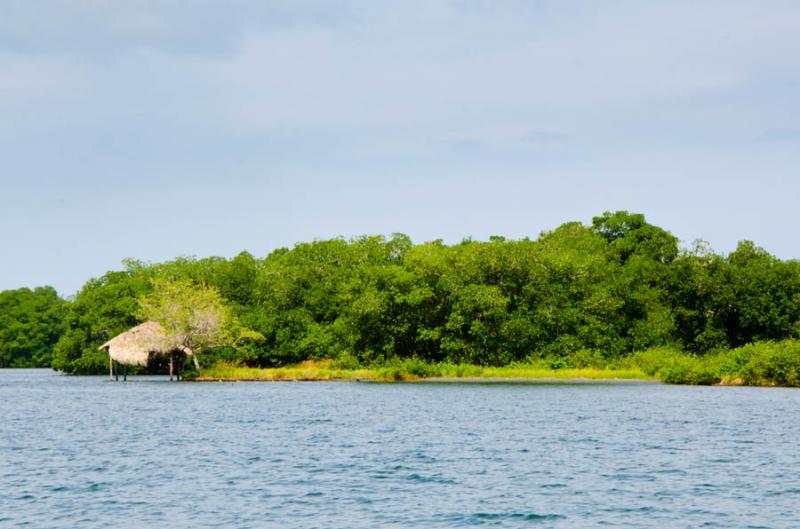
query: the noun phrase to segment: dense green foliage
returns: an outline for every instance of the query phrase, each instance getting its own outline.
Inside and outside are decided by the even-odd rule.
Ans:
[[[368,368],[357,366],[345,361],[306,361],[294,366],[279,368],[252,368],[230,363],[219,363],[192,375],[202,380],[360,380],[395,381],[413,380],[433,377],[455,379],[461,378],[546,379],[656,379],[675,384],[706,385],[714,384],[772,386],[800,386],[800,342],[793,339],[778,341],[762,341],[731,350],[725,350],[700,356],[668,347],[658,347],[615,358],[607,358],[597,352],[581,351],[565,356],[515,362],[499,367],[443,362],[431,363],[416,357],[406,358],[395,358]]]
[[[49,287],[44,287],[33,290],[25,288],[0,292],[0,368],[13,367],[45,367],[51,364],[53,347],[63,333],[64,323],[65,302],[59,298],[55,290]]]
[[[184,280],[216,289],[240,324],[261,334],[265,339],[205,352],[204,364],[221,359],[255,367],[285,366],[309,359],[329,358],[346,365],[374,365],[415,358],[430,364],[442,363],[493,366],[544,361],[555,367],[601,364],[628,358],[634,353],[660,347],[687,353],[687,358],[704,358],[757,341],[792,339],[800,333],[800,261],[781,261],[747,241],[726,257],[710,252],[701,244],[680,251],[677,238],[638,215],[622,211],[596,217],[590,226],[572,221],[534,239],[510,240],[495,236],[486,242],[467,240],[451,246],[436,241],[415,245],[405,235],[317,241],[275,251],[262,259],[243,253],[233,258],[182,259],[153,265],[129,261],[126,268],[89,281],[68,306],[65,331],[55,348],[53,368],[75,373],[103,372],[106,358],[96,348],[110,337],[136,324],[137,300],[151,291],[154,279]]]
[[[668,348],[657,348],[635,354],[623,360],[625,365],[640,369],[648,375],[657,377],[668,383],[705,385],[714,384],[800,386],[800,342],[792,338],[776,342],[771,340],[752,343],[735,349],[719,351],[702,356],[689,354]]]
[[[195,353],[205,349],[226,346],[234,346],[249,339],[264,339],[261,335],[241,326],[237,320],[230,312],[224,300],[216,289],[198,284],[185,279],[174,279],[156,278],[151,283],[152,291],[142,295],[138,298],[139,309],[135,315],[144,320],[154,321],[161,325],[167,335],[177,344]]]

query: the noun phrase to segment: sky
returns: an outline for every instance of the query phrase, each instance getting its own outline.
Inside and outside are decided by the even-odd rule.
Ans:
[[[800,1],[675,0],[670,2],[541,0],[264,1],[158,0],[2,0],[0,12],[0,290],[49,284],[68,297],[90,278],[121,267],[124,257],[156,262],[180,256],[233,256],[245,250],[260,258],[274,249],[316,239],[402,232],[415,241],[534,237],[567,221],[589,222],[606,210],[639,211],[686,243],[703,238],[718,252],[731,252],[739,240],[750,239],[782,259],[800,258]]]

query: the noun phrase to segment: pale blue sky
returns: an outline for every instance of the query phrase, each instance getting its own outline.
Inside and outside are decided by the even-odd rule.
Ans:
[[[125,256],[156,262],[180,255],[233,255],[245,249],[260,257],[274,248],[317,238],[402,231],[416,240],[532,236],[570,220],[588,221],[605,210],[626,209],[642,213],[686,242],[702,237],[717,251],[731,251],[739,239],[751,239],[782,258],[800,258],[798,207],[800,196],[800,1],[524,1],[518,0],[284,1],[2,0],[0,10],[0,289],[50,284],[68,296],[88,279],[118,267]]]

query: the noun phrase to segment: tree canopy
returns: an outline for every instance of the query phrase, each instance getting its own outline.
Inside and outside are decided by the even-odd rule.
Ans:
[[[54,349],[53,368],[78,373],[103,372],[106,360],[96,346],[148,318],[180,322],[175,333],[191,328],[179,306],[224,306],[227,316],[209,317],[204,321],[219,321],[221,330],[234,332],[237,325],[257,332],[263,340],[207,340],[205,357],[233,360],[252,366],[280,366],[308,359],[334,358],[365,364],[415,357],[432,362],[447,361],[495,365],[540,358],[557,358],[589,351],[607,358],[617,358],[655,346],[671,346],[702,355],[723,348],[737,347],[755,341],[796,337],[800,331],[800,262],[780,260],[746,240],[731,255],[716,254],[700,243],[682,251],[672,233],[648,223],[643,215],[620,211],[597,216],[589,226],[572,221],[532,239],[511,240],[496,236],[485,242],[468,240],[450,246],[438,240],[414,245],[406,235],[375,236],[307,242],[276,250],[261,259],[245,252],[233,258],[181,258],[153,265],[127,260],[125,268],[89,281],[70,303],[62,302],[63,327],[53,326],[60,338]],[[160,312],[142,312],[141,307],[161,306]]]
[[[52,287],[41,287],[33,290],[25,288],[0,292],[0,368],[13,367],[45,367],[51,364],[53,347],[64,331],[65,302],[60,298]]]
[[[236,318],[231,313],[223,297],[214,288],[193,283],[185,279],[170,279],[157,277],[152,280],[151,290],[138,298],[139,308],[136,312],[137,318],[158,322],[169,336],[177,343],[187,348],[195,354],[204,349],[218,347],[233,347],[243,339],[263,339],[262,335],[241,326]]]

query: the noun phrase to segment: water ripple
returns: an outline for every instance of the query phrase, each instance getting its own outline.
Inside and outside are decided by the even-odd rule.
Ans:
[[[696,388],[665,386],[386,385],[349,383],[215,384],[169,384],[158,378],[111,384],[101,377],[62,377],[46,371],[0,371],[0,523],[1,527],[104,528],[108,526],[197,528],[244,527],[288,528],[467,527],[797,528],[800,524],[797,512],[800,423],[800,390],[736,388]]]

